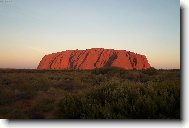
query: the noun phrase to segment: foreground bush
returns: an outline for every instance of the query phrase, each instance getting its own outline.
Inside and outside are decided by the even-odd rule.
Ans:
[[[21,119],[29,118],[36,119],[41,119],[45,118],[56,119],[180,119],[180,70],[158,70],[154,69],[144,70],[125,70],[113,67],[114,68],[105,68],[86,71],[85,70],[79,71],[51,71],[21,70],[16,70],[0,71],[0,118]]]

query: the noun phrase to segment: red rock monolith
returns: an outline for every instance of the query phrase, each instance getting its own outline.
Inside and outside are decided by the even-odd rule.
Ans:
[[[151,67],[145,55],[142,55],[131,52],[130,51],[122,50],[107,49],[101,48],[91,48],[93,49],[79,50],[68,50],[60,52],[50,54],[43,57],[38,66],[37,69],[74,69],[72,70],[81,69],[92,69],[104,67],[110,67],[114,66],[115,67],[119,67],[125,69],[147,69]]]

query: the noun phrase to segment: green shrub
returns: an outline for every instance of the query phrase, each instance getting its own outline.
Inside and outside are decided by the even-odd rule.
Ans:
[[[4,87],[3,86],[0,90],[0,105],[2,105],[9,104],[14,102],[15,94],[14,96],[14,91],[12,90],[10,90]]]
[[[19,109],[15,108],[8,107],[6,108],[0,108],[0,118],[7,119],[27,119],[28,117],[24,112]]]
[[[92,70],[92,73],[96,75],[103,74],[103,75],[106,74],[113,76],[114,75],[115,76],[116,75],[120,75],[120,74],[125,72],[125,70],[121,68],[117,67],[107,67],[103,68],[99,68]]]
[[[60,119],[77,119],[81,118],[81,113],[82,115],[81,110],[82,112],[81,107],[81,102],[79,97],[71,95],[66,95],[63,99],[62,98],[58,104],[57,103],[56,117]]]
[[[151,68],[144,70],[142,70],[142,73],[150,75],[154,75],[158,73],[158,72],[155,68],[151,67]]]
[[[52,118],[75,119],[180,119],[180,70],[157,70],[153,69],[143,70],[125,70],[114,67],[109,68],[105,68],[90,70],[67,71],[55,70],[14,70],[0,71],[0,118],[30,118],[35,119]]]

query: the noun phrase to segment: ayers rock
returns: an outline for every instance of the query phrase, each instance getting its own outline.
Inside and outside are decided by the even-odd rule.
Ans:
[[[146,56],[134,53],[129,51],[123,50],[106,49],[102,48],[91,48],[93,49],[79,50],[68,50],[60,52],[50,54],[43,57],[38,66],[37,69],[85,69],[91,69],[105,67],[112,67],[110,66],[118,67],[126,69],[147,69],[151,67],[147,60]]]

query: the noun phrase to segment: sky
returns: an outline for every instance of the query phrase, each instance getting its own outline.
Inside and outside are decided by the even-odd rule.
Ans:
[[[158,69],[180,69],[180,0],[0,0],[0,68],[18,68],[25,69],[30,68],[35,69],[44,55],[67,50],[97,48],[107,48],[131,51],[140,54],[146,55],[150,65]]]

